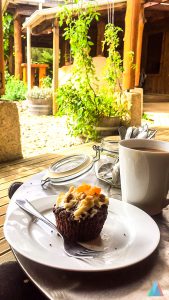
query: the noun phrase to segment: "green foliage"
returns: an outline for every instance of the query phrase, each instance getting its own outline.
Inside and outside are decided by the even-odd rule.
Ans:
[[[27,88],[22,81],[18,79],[12,75],[11,77],[7,71],[5,77],[6,81],[5,90],[5,95],[2,96],[3,99],[15,101],[24,100],[26,99],[26,94]]]
[[[89,7],[85,10],[77,10],[72,12],[65,8],[59,16],[60,18],[60,25],[62,25],[65,18],[67,26],[65,29],[64,36],[66,40],[69,39],[71,47],[71,54],[74,60],[73,71],[71,78],[64,86],[59,87],[57,94],[57,101],[59,108],[59,114],[65,114],[69,116],[68,123],[70,130],[75,136],[82,135],[88,139],[97,137],[95,128],[98,118],[98,114],[97,109],[99,100],[91,84],[94,80],[95,76],[95,71],[90,52],[91,47],[93,44],[88,34],[91,23],[94,19],[98,20],[99,15],[95,10]],[[74,16],[78,14],[78,18]]]
[[[49,65],[49,69],[47,69],[47,73],[48,72],[50,77],[52,77],[52,73],[53,59],[53,49],[45,48],[33,48],[32,46],[31,51],[31,53],[32,63],[36,63],[47,64]]]
[[[153,122],[152,118],[152,114],[150,113],[143,113],[142,118],[144,120],[151,122]]]
[[[52,80],[50,76],[47,76],[41,79],[41,84],[42,88],[51,88],[52,86]]]
[[[113,92],[114,92],[118,89],[120,91],[122,91],[121,83],[120,82],[122,77],[123,71],[123,62],[119,53],[117,49],[119,45],[119,38],[118,33],[123,30],[119,27],[118,27],[111,23],[110,23],[106,25],[105,32],[104,37],[105,35],[105,39],[103,43],[103,47],[104,47],[106,43],[108,47],[108,57],[106,61],[105,78],[112,91]]]
[[[92,58],[90,55],[91,46],[93,45],[88,34],[89,29],[94,18],[97,22],[99,15],[93,8],[89,7],[84,10],[77,9],[75,12],[69,11],[66,7],[59,16],[60,18],[60,26],[66,18],[67,27],[65,29],[64,36],[66,40],[70,39],[71,50],[71,54],[74,60],[72,76],[67,82],[58,89],[57,96],[57,101],[59,109],[59,114],[65,114],[69,117],[68,122],[71,132],[75,135],[81,135],[89,139],[95,139],[97,135],[95,128],[98,124],[100,117],[105,116],[118,116],[125,120],[130,118],[129,110],[130,108],[125,93],[122,91],[121,82],[123,70],[123,62],[117,49],[119,45],[119,39],[118,34],[122,29],[111,24],[107,24],[105,32],[105,40],[103,43],[103,48],[107,43],[108,49],[108,56],[104,73],[104,77],[100,88],[96,83],[97,79]]]
[[[105,32],[105,39],[103,43],[103,48],[107,43],[108,49],[108,56],[106,60],[106,66],[104,72],[104,76],[103,83],[100,88],[99,94],[102,99],[101,104],[99,108],[100,115],[105,116],[117,116],[127,121],[130,117],[130,106],[127,100],[126,94],[122,91],[122,87],[121,82],[123,74],[123,61],[118,51],[117,51],[119,44],[119,33],[123,30],[119,27],[118,27],[111,23],[106,25]]]
[[[3,40],[4,52],[4,56],[5,60],[8,58],[9,54],[9,40],[11,35],[13,35],[13,16],[10,14],[6,12],[5,14],[4,12],[3,19]]]

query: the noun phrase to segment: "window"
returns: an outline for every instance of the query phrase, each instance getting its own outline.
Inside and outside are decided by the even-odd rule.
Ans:
[[[162,48],[163,34],[164,33],[160,32],[158,33],[157,33],[149,35],[148,39],[147,52],[146,72],[148,74],[159,74],[160,70],[160,65]]]

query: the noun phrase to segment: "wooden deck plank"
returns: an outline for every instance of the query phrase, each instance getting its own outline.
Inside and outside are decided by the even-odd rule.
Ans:
[[[11,166],[20,165],[18,164],[22,165],[26,165],[35,161],[35,160],[39,160],[40,161],[47,157],[52,157],[57,154],[51,153],[45,153],[47,154],[37,155],[39,156],[34,156],[27,158],[19,159],[12,161],[0,163],[0,170],[7,167]]]
[[[5,190],[6,196],[1,198],[0,199],[0,207],[9,203],[9,199],[7,194],[9,193]]]
[[[56,154],[54,157],[48,157],[45,159],[44,157],[43,160],[38,160],[31,162],[30,161],[28,165],[28,163],[24,165],[25,164],[20,164],[13,166],[9,166],[5,168],[1,169],[0,170],[0,176],[6,176],[4,177],[8,176],[19,173],[19,172],[23,172],[29,169],[34,167],[34,166],[39,164],[39,165],[45,161],[48,161],[49,163],[49,164],[53,162],[56,158]]]
[[[5,239],[1,239],[3,240],[0,240],[0,255],[7,253],[10,249],[10,247],[8,243]]]
[[[4,239],[4,237],[3,226],[1,226],[0,229],[0,240]]]
[[[31,169],[24,171],[18,174],[5,177],[0,179],[0,197],[4,196],[2,194],[1,196],[1,191],[5,190],[3,189],[8,189],[12,182],[13,183],[15,181],[22,181],[21,178],[24,181],[30,177],[31,176],[48,168],[49,166],[52,162],[52,160],[51,159],[49,163],[48,159],[47,161],[43,162],[42,161],[40,165],[38,162],[38,166],[35,165],[31,166]],[[56,161],[62,157],[65,157],[61,154],[58,154],[58,155],[54,157],[53,161]]]
[[[3,190],[1,191],[0,192],[0,199],[6,196],[7,196],[8,193],[7,190]]]
[[[41,164],[35,164],[30,167],[32,168],[26,168],[25,170],[21,171],[18,169],[16,170],[15,174],[11,175],[8,174],[10,173],[6,173],[6,176],[2,178],[1,176],[1,172],[0,175],[1,179],[0,180],[0,190],[2,185],[3,187],[3,184],[8,182],[15,181],[17,176],[17,179],[19,179],[23,177],[28,176],[33,173],[42,171],[44,169],[48,168],[51,163],[56,160],[56,158],[49,161],[41,162]],[[59,156],[58,160],[60,158]]]
[[[6,214],[6,209],[7,211],[8,204],[1,206],[1,200],[0,202],[0,216],[4,216],[2,215]]]
[[[35,174],[40,172],[46,169],[48,165],[47,163],[46,168],[44,167],[46,166],[36,168],[25,174],[21,174],[20,176],[14,177],[16,178],[11,181],[0,184],[0,194],[1,196],[1,191],[5,190],[9,188],[11,184],[12,183],[16,181],[24,181],[26,180]]]
[[[5,219],[5,215],[1,215],[3,216],[0,216],[0,226],[3,226]]]
[[[15,261],[16,260],[11,250],[6,253],[0,256],[0,264],[10,261]]]

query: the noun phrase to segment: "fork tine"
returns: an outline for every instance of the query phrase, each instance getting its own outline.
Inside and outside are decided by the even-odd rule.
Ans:
[[[89,257],[90,257],[92,256],[93,258],[92,254],[87,253],[89,254],[86,253],[76,252],[75,256]]]
[[[76,252],[73,254],[71,254],[65,250],[64,250],[66,254],[70,257],[79,258],[83,258],[81,259],[86,258],[95,258],[93,256],[88,254],[89,255],[85,254],[81,254],[80,252],[80,254],[77,252]]]
[[[85,250],[80,250],[79,253],[83,253],[84,255],[84,253],[88,254],[92,253],[90,254],[94,253],[92,254],[103,252],[101,251],[96,251],[91,249],[87,250],[89,249],[83,249]]]

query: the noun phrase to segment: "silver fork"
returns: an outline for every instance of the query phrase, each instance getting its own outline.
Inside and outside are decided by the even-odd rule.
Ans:
[[[57,233],[63,240],[63,244],[65,253],[69,256],[77,258],[91,258],[95,257],[103,251],[98,251],[90,249],[87,248],[75,242],[70,241],[62,236],[60,232],[58,231],[56,226],[49,220],[45,217],[27,200],[18,200],[18,199],[14,201],[19,207],[32,216],[33,216],[40,220],[49,226],[53,229],[57,231]]]

